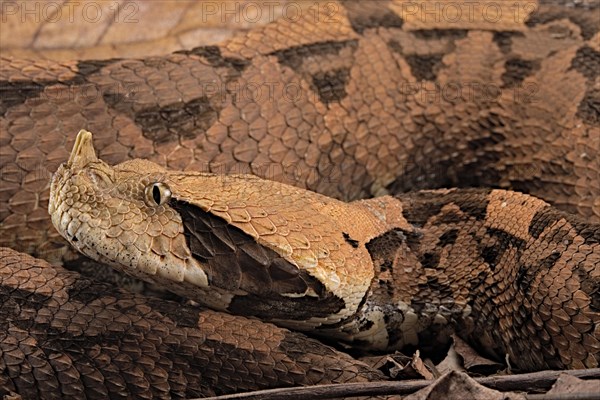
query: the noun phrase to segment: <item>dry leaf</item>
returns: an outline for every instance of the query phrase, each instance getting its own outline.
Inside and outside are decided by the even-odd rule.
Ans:
[[[464,372],[465,370],[463,367],[463,361],[456,351],[453,343],[448,351],[447,356],[436,366],[438,371],[442,374],[452,371],[457,371]]]
[[[392,379],[398,380],[413,379],[434,379],[434,375],[428,368],[420,357],[418,349],[412,357],[410,357],[398,352],[391,354],[382,356],[364,357],[359,359],[374,368],[379,370]]]
[[[600,380],[583,380],[568,374],[561,374],[552,387],[547,393],[548,395],[553,394],[582,394],[586,393],[595,394],[600,394]]]
[[[523,395],[511,392],[501,392],[484,387],[468,376],[466,373],[451,371],[438,379],[433,383],[427,387],[422,389],[415,393],[403,398],[405,400],[436,400],[440,399],[449,400],[462,400],[466,399],[473,400],[523,400],[527,399]]]
[[[497,372],[504,366],[497,362],[484,357],[478,354],[472,347],[459,337],[452,334],[453,342],[452,348],[456,351],[457,355],[461,357],[463,361],[462,365],[468,372],[484,375],[490,375]]]
[[[419,351],[417,350],[412,357],[406,361],[406,356],[402,357],[394,358],[395,365],[389,369],[389,376],[393,379],[399,380],[410,379],[427,379],[429,380],[434,379],[434,375],[427,368],[420,357]]]
[[[424,378],[429,380],[434,379],[434,375],[433,374],[426,366],[423,361],[420,357],[420,354],[418,350],[417,350],[414,355],[411,361],[410,366]]]
[[[390,376],[389,374],[389,370],[394,367],[402,367],[410,362],[411,358],[399,352],[394,352],[396,353],[376,356],[361,357],[360,360],[374,369],[377,369],[383,372],[386,376]]]

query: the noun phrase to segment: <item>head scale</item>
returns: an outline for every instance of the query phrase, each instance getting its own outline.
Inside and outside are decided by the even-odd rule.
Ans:
[[[270,319],[307,329],[322,324],[334,324],[354,314],[368,289],[373,272],[364,262],[366,249],[346,240],[347,232],[360,239],[360,230],[352,227],[350,211],[344,203],[304,190],[246,175],[234,176],[168,171],[149,161],[133,160],[111,167],[96,156],[92,142],[92,133],[82,130],[78,135],[68,162],[60,166],[52,180],[49,210],[54,226],[76,248],[85,255],[142,279],[152,282],[213,308]],[[348,227],[339,225],[348,220]]]

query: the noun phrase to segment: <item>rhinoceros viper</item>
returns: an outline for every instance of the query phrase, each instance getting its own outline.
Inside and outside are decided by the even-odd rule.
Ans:
[[[500,190],[423,192],[361,203],[349,214],[389,215],[398,224],[371,226],[368,232],[358,223],[335,235],[337,245],[355,253],[367,251],[374,270],[354,272],[356,281],[371,275],[379,277],[358,289],[346,288],[339,273],[326,268],[316,274],[296,273],[286,248],[246,243],[247,236],[237,236],[255,259],[253,273],[259,274],[266,259],[276,263],[275,280],[268,283],[307,310],[301,319],[286,320],[295,308],[274,314],[278,301],[250,307],[251,313],[303,328],[318,326],[327,334],[334,332],[357,345],[383,347],[443,337],[449,324],[464,319],[467,335],[476,336],[489,351],[523,353],[521,368],[597,366],[597,253],[599,208],[598,149],[598,15],[586,8],[544,2],[523,18],[450,22],[444,19],[423,22],[399,0],[371,5],[352,2],[336,3],[336,20],[280,20],[219,45],[140,60],[81,61],[59,64],[3,59],[0,75],[8,91],[2,102],[3,176],[2,243],[56,260],[65,257],[65,246],[50,229],[44,208],[49,189],[31,160],[42,160],[42,166],[52,172],[64,159],[74,131],[82,127],[95,131],[100,156],[113,163],[133,157],[147,158],[173,169],[253,172],[345,200],[430,187],[479,186],[517,189],[547,200],[558,208],[588,218],[587,223],[533,198]],[[228,292],[244,276],[244,287],[263,293],[255,276],[238,271],[216,283],[224,287],[212,306],[245,309],[249,298]],[[172,209],[193,225],[218,224],[225,214],[209,221],[191,197]],[[97,87],[103,96],[56,97],[57,90],[89,86]],[[206,258],[203,240],[188,229],[182,248]],[[214,276],[219,260],[206,273],[188,277],[201,286]],[[401,335],[374,329],[384,326],[406,326]],[[465,265],[480,260],[474,268],[445,271],[440,266]],[[268,83],[268,97],[247,94]],[[414,281],[394,271],[414,268]],[[481,315],[496,331],[477,326]],[[368,312],[363,320],[352,317],[358,308]],[[168,182],[174,201],[183,198]],[[534,341],[514,341],[514,337],[533,336]],[[488,278],[496,272],[509,274],[502,279]],[[307,256],[303,265],[313,265],[314,257]],[[319,298],[325,299],[317,308],[310,302]],[[242,180],[260,186],[259,181],[247,177]],[[479,290],[487,291],[482,298],[474,295]],[[412,288],[400,294],[398,287]]]

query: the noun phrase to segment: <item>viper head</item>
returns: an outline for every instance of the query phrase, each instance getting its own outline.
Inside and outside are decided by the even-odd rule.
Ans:
[[[355,312],[368,289],[373,273],[364,243],[366,217],[344,203],[298,188],[248,175],[219,176],[215,174],[169,171],[149,161],[135,159],[112,167],[97,158],[93,146],[91,132],[80,131],[68,162],[60,166],[52,180],[49,210],[54,226],[79,252],[127,273],[157,284],[213,308],[280,321],[298,327],[337,323]]]
[[[156,184],[165,180],[167,175],[163,168],[148,161],[138,160],[113,167],[97,158],[93,147],[92,133],[82,130],[77,137],[68,161],[60,166],[54,175],[51,184],[49,210],[54,226],[78,251],[95,260],[109,264],[119,270],[156,284],[164,282],[168,288],[174,286],[174,282],[187,281],[200,288],[206,288],[208,284],[206,275],[194,260],[185,243],[180,216],[160,196],[166,195],[163,186]]]

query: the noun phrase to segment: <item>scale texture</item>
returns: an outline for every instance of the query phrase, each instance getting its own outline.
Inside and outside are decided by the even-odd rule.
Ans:
[[[72,272],[7,248],[0,248],[0,396],[18,392],[25,399],[46,399],[85,398],[91,399],[122,398],[183,399],[278,387],[377,380],[383,377],[363,364],[312,339],[259,321],[218,313],[163,300],[131,294],[103,283],[95,282]]]
[[[280,19],[218,44],[159,57],[61,62],[1,58],[0,71],[0,244],[52,261],[70,261],[82,257],[53,228],[48,212],[50,177],[67,158],[80,128],[92,131],[98,157],[112,165],[133,159],[146,159],[171,170],[250,173],[329,196],[308,195],[312,209],[301,202],[277,203],[275,208],[236,210],[210,207],[194,193],[177,190],[169,206],[182,235],[171,248],[155,238],[156,226],[110,231],[125,246],[154,255],[190,256],[202,265],[207,282],[224,287],[212,305],[238,312],[254,304],[231,290],[256,291],[260,297],[275,292],[308,303],[295,307],[322,314],[284,321],[287,326],[320,327],[324,334],[340,333],[343,323],[349,329],[340,338],[353,344],[435,342],[457,326],[465,327],[461,334],[502,359],[506,352],[522,360],[524,369],[597,367],[599,332],[598,224],[600,220],[600,75],[600,7],[597,1],[496,2],[503,17],[489,22],[478,7],[471,22],[426,17],[404,0],[331,2],[317,14],[306,13],[299,20]],[[302,216],[285,237],[259,241],[273,227],[286,232],[279,214],[289,216],[292,211]],[[222,250],[238,249],[243,248],[244,264],[233,262],[228,276],[221,276]],[[283,310],[273,319],[278,300],[250,310],[275,322],[294,315]],[[322,224],[322,206],[330,204],[344,227]],[[333,263],[313,274],[298,272],[296,264],[311,265],[328,257]],[[13,351],[4,365],[29,371],[31,364]],[[473,186],[489,188],[480,190],[404,193],[410,190]],[[354,274],[344,262],[356,255],[365,268]],[[192,286],[163,280],[171,290],[193,292]],[[336,257],[323,256],[321,242],[340,249]],[[10,275],[13,288],[28,284],[28,276]],[[381,326],[405,326],[402,336],[382,331]],[[353,201],[379,195],[392,195],[345,206],[333,200]],[[23,304],[22,295],[10,290],[6,302]],[[398,223],[394,227],[371,219],[384,214]],[[219,381],[207,391],[230,391],[228,384]],[[119,208],[115,219],[140,218]],[[191,269],[190,280],[203,284],[203,274]],[[215,324],[232,317],[210,312]],[[85,289],[80,296],[97,296],[101,289]],[[15,263],[30,264],[26,255],[15,255]],[[198,227],[215,233],[208,243]],[[358,215],[371,221],[370,226],[352,218]],[[330,265],[342,260],[339,274]],[[447,6],[451,1],[419,4]],[[303,230],[320,226],[318,235]],[[36,331],[24,325],[22,336]],[[359,287],[344,286],[355,279]],[[106,323],[90,317],[90,324]],[[314,298],[326,300],[314,307]],[[118,263],[105,255],[104,262]]]
[[[501,361],[506,355],[512,365],[521,370],[530,370],[598,367],[600,359],[600,225],[556,209],[538,198],[516,192],[494,189],[441,189],[346,203],[311,191],[249,175],[224,175],[166,170],[150,161],[137,159],[111,166],[96,157],[91,132],[80,131],[68,162],[61,164],[52,181],[49,210],[54,226],[72,246],[88,257],[217,310],[249,316],[345,342],[361,349],[394,351],[410,344],[426,348],[444,344],[453,331]]]
[[[348,2],[323,7],[318,14],[305,12],[298,21],[285,17],[214,46],[198,48],[162,57],[99,61],[83,60],[61,63],[3,58],[0,67],[0,143],[1,149],[0,244],[56,261],[74,256],[64,241],[51,229],[47,211],[49,180],[74,143],[74,133],[83,128],[93,132],[100,158],[112,164],[135,158],[146,158],[168,168],[225,173],[251,173],[346,200],[426,188],[480,186],[514,189],[540,197],[559,208],[600,222],[600,119],[598,111],[600,46],[598,1],[572,7],[556,2],[512,2],[502,9],[502,19],[487,21],[478,7],[472,23],[450,21],[441,14],[427,18],[402,1]]]

